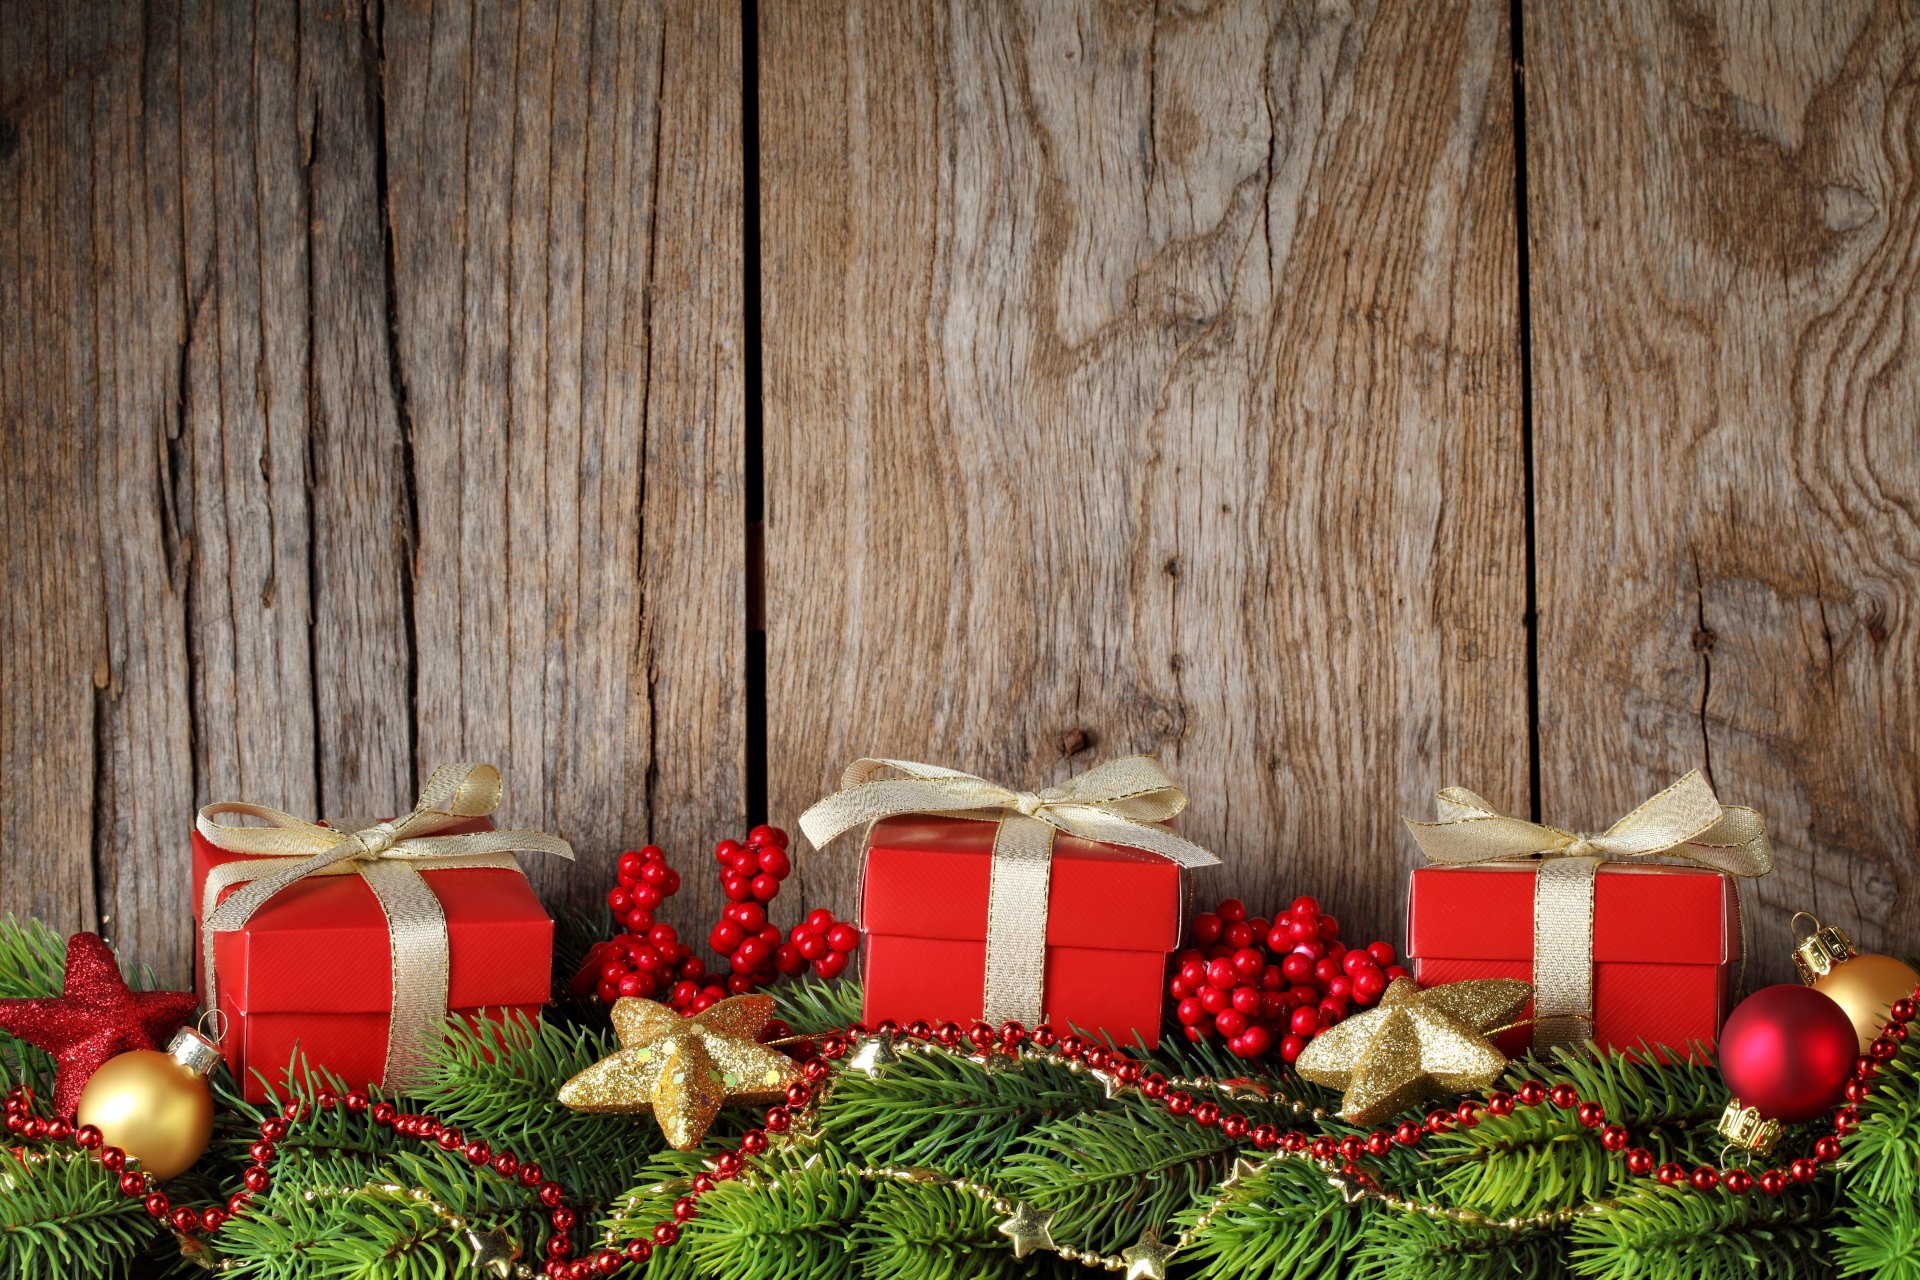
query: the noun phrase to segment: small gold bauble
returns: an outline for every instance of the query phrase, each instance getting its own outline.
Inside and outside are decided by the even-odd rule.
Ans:
[[[213,1102],[195,1051],[204,1040],[190,1032],[182,1032],[171,1053],[140,1049],[110,1058],[89,1079],[77,1104],[76,1123],[98,1127],[106,1145],[118,1147],[155,1178],[165,1181],[188,1169],[206,1149],[212,1133]]]
[[[1903,962],[1886,955],[1863,953],[1844,960],[1810,985],[1836,1002],[1852,1021],[1859,1040],[1860,1050],[1863,1054],[1889,1020],[1891,1005],[1897,1000],[1913,996],[1920,983],[1920,974]]]

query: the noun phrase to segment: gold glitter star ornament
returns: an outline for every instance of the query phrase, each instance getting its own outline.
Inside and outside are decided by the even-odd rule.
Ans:
[[[1370,1125],[1413,1106],[1432,1093],[1457,1094],[1491,1087],[1507,1064],[1507,1059],[1487,1037],[1511,1022],[1533,996],[1531,984],[1516,980],[1496,979],[1459,982],[1422,990],[1408,978],[1393,980],[1374,1009],[1354,1015],[1315,1036],[1295,1064],[1302,1079],[1345,1091],[1339,1115],[1356,1125]]]
[[[686,1151],[700,1144],[721,1106],[727,1103],[769,1103],[783,1100],[787,1086],[802,1077],[792,1060],[757,1040],[773,1017],[774,1004],[770,995],[751,994],[729,997],[686,1019],[664,1004],[640,998],[622,998],[613,1005],[612,1020],[621,1048],[568,1080],[559,1090],[558,1101],[574,1110],[598,1114],[654,1114],[670,1145]]]

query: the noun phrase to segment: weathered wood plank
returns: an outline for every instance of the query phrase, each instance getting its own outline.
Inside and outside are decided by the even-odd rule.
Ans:
[[[761,5],[770,785],[776,815],[792,816],[859,754],[929,758],[1033,785],[1126,751],[1157,751],[1195,797],[1187,829],[1230,861],[1202,891],[1239,890],[1263,906],[1302,890],[1338,904],[1352,931],[1398,937],[1407,847],[1398,814],[1427,806],[1434,785],[1469,779],[1507,798],[1528,793],[1524,529],[1508,43],[1504,5],[1219,5],[1197,14],[1145,6],[849,3]],[[852,906],[853,858],[802,859],[804,897]]]
[[[653,836],[671,841],[702,896],[702,841],[743,821],[740,36],[736,12],[711,5],[378,7],[310,4],[22,7],[0,27],[0,205],[20,232],[0,255],[3,556],[14,591],[1,615],[0,836],[34,856],[0,863],[0,906],[72,929],[108,916],[131,958],[183,979],[190,931],[182,840],[195,805],[217,795],[353,816],[404,804],[422,767],[455,756],[497,757],[509,773],[510,819],[564,830],[599,855]],[[535,870],[546,889],[581,901],[607,884],[605,856],[576,871]]]
[[[693,1],[666,5],[394,7],[385,34],[397,335],[417,480],[419,765],[450,758],[497,759],[507,772],[509,820],[559,831],[575,842],[581,863],[531,869],[549,900],[590,901],[612,883],[611,855],[655,838],[686,873],[676,915],[711,919],[720,902],[705,849],[744,820],[742,239],[741,44],[737,10]]]
[[[1909,948],[1920,887],[1911,850],[1920,812],[1914,600],[1920,579],[1920,456],[1914,448],[1920,381],[1911,321],[1920,291],[1920,193],[1911,166],[1920,119],[1911,84],[1920,60],[1920,27],[1895,6],[1860,2],[1810,8],[1734,1],[1691,11],[1639,3],[1530,4],[1526,7],[1543,808],[1558,821],[1599,825],[1686,767],[1706,765],[1722,797],[1762,807],[1772,822],[1781,867],[1759,892],[1754,977],[1788,976],[1788,915],[1802,907],[1846,926],[1863,946]]]

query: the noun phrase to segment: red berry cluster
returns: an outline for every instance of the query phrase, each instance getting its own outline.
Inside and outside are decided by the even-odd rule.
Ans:
[[[786,849],[789,838],[784,830],[763,824],[753,827],[744,844],[731,838],[720,841],[715,848],[723,890],[729,901],[721,919],[709,934],[709,944],[731,967],[726,993],[735,994],[751,991],[774,980],[779,953],[786,943],[782,931],[768,921],[766,906],[776,895],[792,868]]]
[[[1189,1040],[1200,1041],[1220,1036],[1231,1053],[1254,1060],[1276,1049],[1284,1063],[1294,1063],[1314,1035],[1344,1019],[1353,1008],[1374,1005],[1393,978],[1409,976],[1389,943],[1376,941],[1363,948],[1348,948],[1340,939],[1337,919],[1322,913],[1316,899],[1302,895],[1278,919],[1249,918],[1244,902],[1232,898],[1193,918],[1191,934],[1198,947],[1178,954],[1169,988],[1177,1018]]]
[[[608,1004],[621,997],[662,998],[684,1013],[703,1010],[727,993],[709,982],[705,963],[680,941],[674,926],[656,920],[655,913],[664,901],[680,889],[680,878],[658,847],[649,845],[641,850],[622,852],[618,864],[618,885],[608,893],[609,906],[625,933],[593,947],[572,985],[572,994],[583,997],[590,990]]]
[[[823,908],[812,911],[803,922],[793,927],[789,943],[776,955],[776,964],[782,973],[793,974],[810,962],[817,976],[828,979],[838,977],[848,966],[861,941],[861,932],[850,923],[837,922],[830,911]]]
[[[810,963],[820,976],[831,979],[844,971],[860,941],[860,931],[816,909],[788,938],[768,919],[767,908],[792,870],[786,831],[764,824],[753,827],[744,842],[728,838],[717,843],[714,852],[728,905],[708,936],[709,945],[727,963],[714,972],[681,941],[672,926],[656,922],[656,911],[680,886],[680,878],[656,846],[621,854],[618,885],[608,894],[608,903],[626,934],[595,945],[571,988],[577,998],[592,992],[604,1003],[628,996],[662,999],[683,1014],[699,1013],[726,996],[751,992],[774,981],[776,974],[796,975]]]

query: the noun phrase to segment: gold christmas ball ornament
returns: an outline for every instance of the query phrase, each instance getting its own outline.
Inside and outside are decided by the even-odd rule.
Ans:
[[[178,1031],[167,1051],[141,1050],[116,1055],[98,1068],[88,1080],[77,1104],[76,1123],[99,1128],[105,1144],[119,1148],[158,1180],[169,1180],[188,1169],[206,1149],[212,1133],[213,1101],[205,1078],[221,1060],[219,1045],[190,1028]]]
[[[1813,932],[1797,941],[1794,959],[1803,983],[1831,998],[1846,1014],[1854,1027],[1863,1055],[1888,1021],[1893,1002],[1914,996],[1920,985],[1920,972],[1891,956],[1856,951],[1845,933],[1836,926],[1825,926],[1808,913],[1802,911],[1794,916],[1795,925],[1803,918],[1812,922]]]

